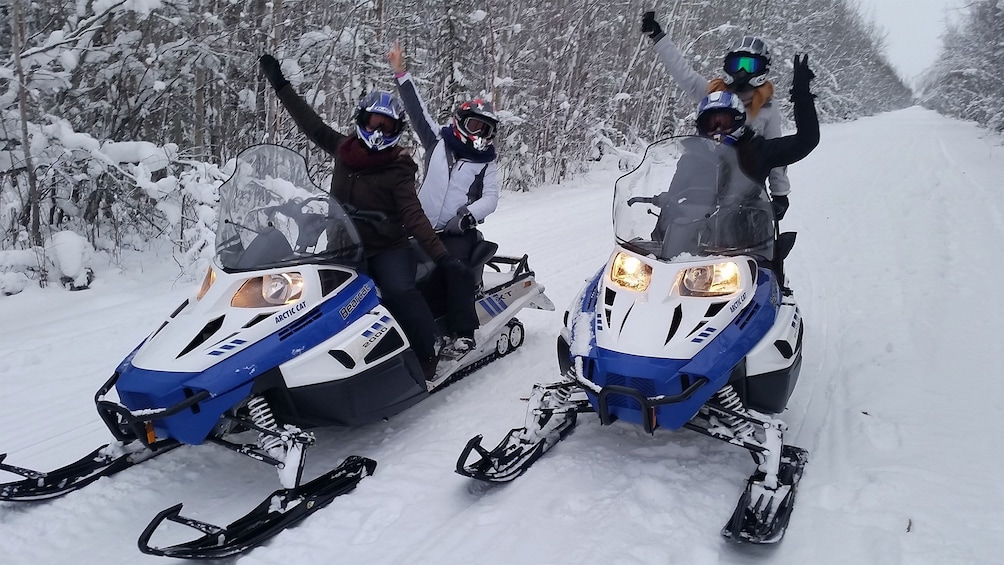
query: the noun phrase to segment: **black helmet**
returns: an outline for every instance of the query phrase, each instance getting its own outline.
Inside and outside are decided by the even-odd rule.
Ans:
[[[476,98],[463,102],[457,109],[454,115],[453,128],[455,135],[470,147],[478,151],[486,151],[490,147],[498,125],[498,120],[491,102],[480,98]]]
[[[725,57],[723,67],[727,74],[724,80],[732,89],[737,89],[747,85],[757,87],[765,83],[771,60],[769,49],[765,41],[755,36],[744,36],[733,43]]]

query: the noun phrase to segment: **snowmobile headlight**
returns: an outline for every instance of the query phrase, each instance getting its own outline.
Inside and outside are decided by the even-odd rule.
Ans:
[[[303,284],[303,279],[300,273],[292,272],[288,273],[271,274],[263,276],[262,296],[266,302],[275,305],[281,305],[290,303],[296,301],[302,296]]]
[[[618,285],[627,289],[641,292],[646,291],[651,281],[652,271],[652,267],[646,263],[635,257],[624,253],[617,253],[612,262],[610,276],[611,280]]]
[[[302,274],[295,272],[284,273],[273,274],[248,279],[234,295],[231,301],[231,306],[237,308],[262,308],[287,304],[297,301],[302,297],[303,283]]]
[[[740,288],[740,268],[734,261],[720,263],[690,268],[681,272],[679,288],[681,295],[706,297],[727,295],[737,292]]]
[[[208,292],[210,288],[214,283],[216,279],[215,270],[210,266],[200,289],[196,297],[197,301],[201,300]]]

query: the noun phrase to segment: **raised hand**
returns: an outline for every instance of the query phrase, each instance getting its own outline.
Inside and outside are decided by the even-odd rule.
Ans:
[[[395,41],[394,44],[388,53],[387,57],[392,69],[396,73],[404,73],[406,69],[404,63],[404,55],[403,50],[400,45],[399,41]]]
[[[277,91],[289,83],[285,78],[281,70],[279,62],[271,55],[265,54],[260,57],[259,63],[263,73],[272,86]]]
[[[654,39],[663,32],[660,25],[655,19],[655,11],[646,11],[643,16],[641,29],[642,33],[649,35],[653,39]]]
[[[816,76],[808,65],[808,55],[804,54],[800,60],[798,55],[796,54],[793,65],[792,94],[799,93],[809,93],[809,82]]]

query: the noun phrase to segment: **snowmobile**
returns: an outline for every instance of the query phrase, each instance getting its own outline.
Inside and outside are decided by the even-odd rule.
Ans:
[[[555,309],[529,268],[527,257],[496,256],[497,245],[483,240],[474,252],[477,269],[484,272],[476,306],[482,324],[476,335],[478,347],[441,365],[428,382],[400,324],[381,302],[380,291],[363,269],[363,250],[354,221],[383,221],[379,213],[345,207],[312,184],[304,158],[294,151],[275,145],[256,145],[238,155],[232,176],[221,185],[214,261],[196,294],[177,307],[117,368],[95,395],[96,410],[116,440],[60,469],[46,473],[5,464],[0,454],[0,470],[22,475],[24,480],[0,485],[0,501],[24,501],[48,499],[68,493],[182,445],[216,444],[276,467],[282,487],[247,514],[224,528],[180,515],[182,503],[158,513],[140,536],[139,547],[143,553],[182,558],[218,558],[248,550],[355,488],[362,478],[374,473],[375,460],[350,455],[339,466],[306,483],[301,481],[306,448],[315,441],[309,428],[324,426],[356,426],[387,418],[419,402],[469,370],[513,351],[523,343],[523,326],[515,316],[522,308]],[[165,519],[201,531],[203,537],[167,547],[153,547],[149,541]]]
[[[784,410],[796,384],[802,360],[803,319],[783,274],[783,260],[794,244],[795,232],[780,234],[765,187],[743,173],[735,148],[698,137],[664,139],[648,148],[640,166],[616,180],[613,208],[615,247],[607,263],[585,284],[564,315],[564,326],[556,342],[561,380],[533,386],[523,427],[512,429],[494,449],[483,448],[481,434],[469,440],[457,463],[457,473],[487,482],[509,482],[517,477],[575,428],[578,413],[595,412],[603,426],[620,421],[640,426],[650,433],[659,428],[692,430],[749,450],[757,466],[721,534],[734,541],[761,544],[779,542],[790,519],[797,486],[808,457],[806,450],[783,443],[786,424],[775,417]]]

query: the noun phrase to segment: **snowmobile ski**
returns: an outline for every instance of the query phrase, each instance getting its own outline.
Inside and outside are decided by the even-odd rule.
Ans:
[[[138,439],[127,444],[117,443],[107,444],[70,464],[50,472],[41,472],[2,463],[7,454],[0,454],[0,470],[24,476],[24,480],[8,483],[0,484],[0,501],[33,501],[54,498],[85,487],[100,478],[110,476],[180,445],[178,442],[162,443],[156,451],[144,446]]]
[[[376,461],[358,456],[350,456],[336,468],[321,476],[296,488],[275,490],[249,513],[223,528],[180,515],[183,504],[178,504],[159,513],[144,530],[138,541],[139,550],[146,554],[189,559],[216,559],[238,554],[256,546],[329,504],[334,498],[352,491],[363,478],[372,474],[376,466]],[[165,519],[204,532],[203,537],[187,542],[163,548],[149,546],[150,538]]]
[[[781,462],[777,477],[777,489],[769,489],[764,484],[764,472],[758,471],[751,476],[732,516],[721,532],[724,537],[739,543],[772,544],[781,541],[788,524],[793,507],[797,486],[808,458],[808,451],[788,444],[781,449]]]
[[[482,435],[478,435],[469,440],[457,462],[456,473],[486,482],[509,482],[520,476],[539,458],[570,433],[575,427],[578,412],[588,410],[587,400],[574,400],[572,395],[582,391],[574,381],[564,381],[547,385],[535,384],[527,412],[527,426],[512,429],[494,449],[488,451],[481,445]],[[477,461],[468,464],[471,454],[476,451],[480,457]]]

